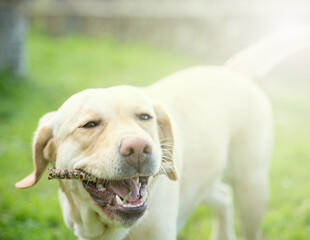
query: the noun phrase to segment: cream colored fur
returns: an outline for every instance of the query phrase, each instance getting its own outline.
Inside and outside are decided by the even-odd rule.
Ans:
[[[150,180],[149,189],[148,210],[139,222],[131,226],[124,226],[121,222],[113,221],[91,202],[87,193],[79,181],[60,180],[59,198],[65,222],[74,232],[79,239],[98,239],[110,240],[125,239],[171,240],[177,238],[177,234],[196,207],[201,203],[210,206],[216,217],[211,239],[235,239],[233,201],[235,201],[242,231],[246,240],[261,239],[260,225],[265,212],[268,196],[268,170],[273,144],[273,129],[272,110],[268,99],[249,77],[259,75],[257,71],[264,72],[280,60],[278,56],[264,66],[246,66],[248,62],[253,63],[254,59],[246,59],[246,56],[262,59],[264,55],[269,57],[272,45],[278,43],[274,39],[266,42],[257,49],[251,47],[250,54],[243,53],[241,57],[232,58],[225,66],[203,66],[190,68],[173,74],[146,88],[136,88],[123,86],[106,89],[94,89],[86,90],[73,96],[57,111],[43,117],[37,131],[34,143],[34,173],[18,183],[16,187],[25,188],[34,185],[39,179],[48,162],[55,163],[57,168],[82,168],[99,177],[112,179],[121,178],[122,166],[117,150],[120,139],[128,135],[142,136],[151,142],[153,149],[153,164],[150,168],[150,176],[158,171],[163,153],[161,142],[165,141],[167,149],[172,154],[171,158],[177,173],[168,177],[161,175]],[[78,127],[91,119],[104,119],[104,124],[91,132]],[[138,112],[147,112],[154,116],[154,120],[143,124],[133,116]],[[252,69],[247,77],[247,70]],[[283,58],[287,55],[282,52]]]

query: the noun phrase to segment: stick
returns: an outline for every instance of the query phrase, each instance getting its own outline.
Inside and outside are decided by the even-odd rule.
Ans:
[[[95,182],[100,179],[96,177],[91,174],[79,169],[54,169],[50,168],[48,169],[49,177],[48,175],[48,180],[57,179],[76,179],[81,181],[83,180]],[[161,167],[159,171],[153,177],[163,174],[173,173],[174,171],[173,167],[171,165],[167,164],[165,164],[165,165]]]
[[[77,179],[81,181],[84,180],[96,182],[97,180],[97,178],[89,173],[79,169],[55,169],[49,168],[48,171],[49,175],[48,180],[55,179]]]

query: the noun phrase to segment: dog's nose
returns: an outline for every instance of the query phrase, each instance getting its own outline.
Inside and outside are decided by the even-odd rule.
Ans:
[[[143,138],[135,137],[131,137],[133,138],[127,138],[122,141],[120,148],[120,152],[129,164],[135,168],[140,172],[143,165],[150,159],[152,152],[152,147],[149,141]]]

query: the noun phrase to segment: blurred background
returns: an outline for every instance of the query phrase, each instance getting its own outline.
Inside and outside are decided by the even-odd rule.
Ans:
[[[101,87],[123,84],[142,86],[147,85],[177,70],[200,64],[221,64],[231,56],[263,36],[286,26],[310,23],[310,2],[305,0],[229,0],[57,0],[0,0],[0,202],[0,239],[75,239],[72,233],[64,225],[57,197],[57,182],[47,182],[46,174],[33,189],[23,190],[15,189],[14,184],[32,171],[31,140],[39,119],[44,113],[55,110],[71,95],[86,88]],[[310,76],[310,50],[306,49],[291,56],[264,78],[257,80],[257,84],[263,88],[273,105],[275,116],[275,128],[276,134],[274,155],[270,171],[270,200],[267,214],[263,224],[264,239],[310,239]],[[178,236],[178,240],[193,239],[207,239],[210,234],[213,213],[206,207],[201,206],[196,210]],[[238,221],[236,225],[238,239],[240,239]]]

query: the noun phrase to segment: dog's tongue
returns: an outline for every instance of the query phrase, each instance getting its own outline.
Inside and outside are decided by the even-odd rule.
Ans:
[[[118,195],[123,199],[129,194],[127,201],[128,202],[137,202],[140,197],[139,192],[139,188],[136,181],[132,178],[130,179],[118,181],[113,181],[108,184],[107,189],[109,191],[111,191]],[[131,194],[130,192],[131,190]]]

